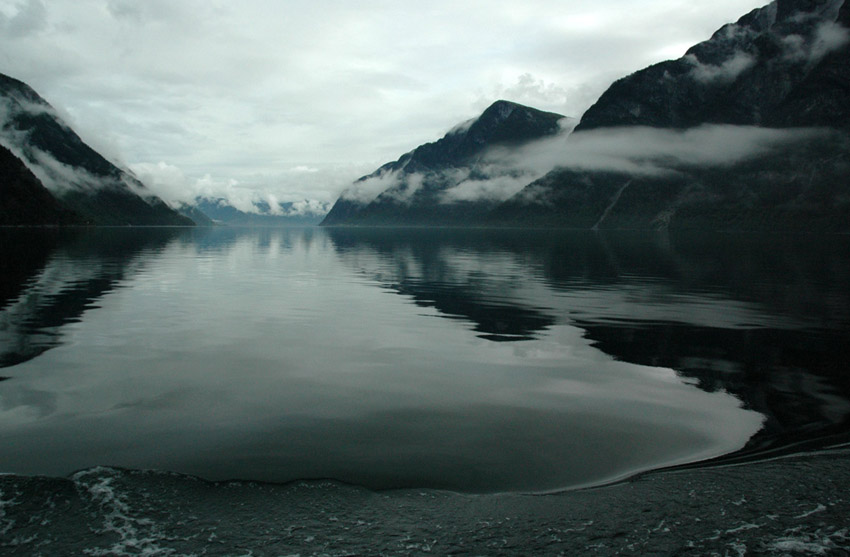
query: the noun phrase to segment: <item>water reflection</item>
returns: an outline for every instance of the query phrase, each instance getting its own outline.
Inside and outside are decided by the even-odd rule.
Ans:
[[[681,237],[516,231],[258,230],[216,228],[205,230],[122,230],[34,233],[30,241],[3,242],[5,262],[20,258],[4,276],[0,344],[9,380],[0,384],[0,447],[0,470],[56,474],[95,464],[164,468],[218,479],[235,477],[279,481],[308,477],[331,477],[375,487],[428,486],[464,490],[547,489],[602,481],[647,468],[711,457],[747,446],[752,451],[844,438],[848,430],[850,390],[841,356],[847,341],[850,287],[846,242],[787,242],[765,237]]]
[[[846,346],[850,345],[850,240],[841,237],[821,238],[760,235],[687,235],[529,231],[454,231],[330,229],[330,235],[342,259],[384,287],[433,306],[448,318],[463,315],[484,338],[499,339],[492,313],[511,323],[514,316],[535,316],[514,321],[514,338],[535,339],[554,323],[569,323],[581,327],[596,347],[622,361],[651,366],[671,367],[706,392],[728,391],[767,418],[763,429],[750,442],[745,453],[846,441],[850,427],[850,376],[846,372]],[[463,299],[462,310],[442,301]]]
[[[525,280],[528,270],[519,256],[521,247],[515,251],[506,250],[498,243],[499,237],[510,239],[516,235],[505,236],[497,231],[479,232],[436,231],[401,229],[390,232],[378,229],[330,229],[330,236],[341,259],[384,287],[410,298],[420,307],[434,307],[443,316],[462,319],[472,323],[481,338],[496,341],[531,340],[555,323],[555,318],[544,306],[536,307],[518,303],[513,294],[514,288]]]
[[[16,365],[33,358],[62,343],[62,326],[81,321],[86,311],[95,307],[98,299],[118,287],[125,278],[137,271],[145,257],[160,250],[179,234],[177,229],[160,228],[147,230],[142,235],[138,231],[118,228],[56,230],[46,229],[0,229],[0,262],[2,273],[0,284],[0,368]]]

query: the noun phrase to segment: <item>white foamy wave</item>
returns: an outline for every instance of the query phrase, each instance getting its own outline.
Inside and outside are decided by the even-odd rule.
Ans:
[[[161,547],[160,542],[164,536],[163,529],[150,519],[136,517],[127,500],[113,484],[122,475],[120,471],[105,467],[97,467],[76,473],[71,477],[81,496],[89,498],[101,510],[103,522],[101,528],[96,528],[95,532],[119,538],[108,547],[87,548],[83,551],[88,555],[97,556],[134,556],[141,555],[149,557],[178,555],[173,549]]]
[[[816,555],[833,555],[837,551],[847,548],[846,544],[850,539],[848,535],[848,529],[844,529],[828,532],[818,529],[813,532],[806,532],[801,528],[796,528],[788,531],[790,535],[778,538],[768,545],[768,549],[774,552]]]

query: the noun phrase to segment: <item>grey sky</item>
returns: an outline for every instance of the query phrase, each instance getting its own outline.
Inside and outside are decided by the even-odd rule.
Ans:
[[[86,141],[147,179],[160,194],[171,200],[200,193],[229,196],[242,205],[256,196],[264,199],[332,201],[349,182],[422,143],[435,140],[455,124],[472,117],[499,97],[577,118],[613,80],[653,63],[682,55],[687,47],[706,38],[722,25],[767,2],[763,0],[716,0],[710,3],[679,0],[470,0],[464,1],[340,0],[0,0],[0,71],[27,82],[65,114]]]

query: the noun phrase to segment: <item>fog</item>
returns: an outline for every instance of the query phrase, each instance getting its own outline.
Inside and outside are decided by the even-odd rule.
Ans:
[[[382,201],[390,199],[398,203],[410,203],[415,193],[426,183],[440,185],[439,202],[446,204],[461,202],[498,202],[510,198],[532,182],[557,168],[587,171],[612,171],[638,176],[652,176],[667,175],[695,167],[715,167],[730,166],[790,144],[810,140],[826,131],[817,129],[774,129],[749,126],[703,125],[695,128],[680,130],[641,127],[613,128],[562,134],[519,147],[493,147],[464,166],[422,174],[400,171],[380,173],[357,182],[342,194],[343,199],[366,204],[381,196]]]

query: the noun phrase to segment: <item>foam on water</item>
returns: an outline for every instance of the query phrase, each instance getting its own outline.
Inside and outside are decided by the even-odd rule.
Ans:
[[[146,556],[175,555],[174,549],[160,547],[159,542],[163,540],[164,534],[160,525],[149,519],[137,517],[127,501],[128,497],[116,491],[113,482],[121,474],[118,470],[102,467],[98,467],[80,472],[73,475],[72,479],[79,490],[86,492],[89,499],[98,507],[103,523],[95,532],[111,538],[116,534],[118,538],[109,548],[88,548],[84,550],[86,554],[95,556],[116,555],[121,556],[142,555]]]
[[[280,485],[245,482],[210,482],[177,474],[98,467],[77,473],[68,479],[0,476],[0,555],[48,555],[69,554],[138,556],[223,555],[479,554],[702,555],[831,555],[850,550],[850,536],[845,522],[850,510],[850,471],[846,467],[847,450],[720,468],[658,473],[613,486],[548,495],[474,495],[431,490],[401,490],[378,492],[328,481],[303,481]]]

